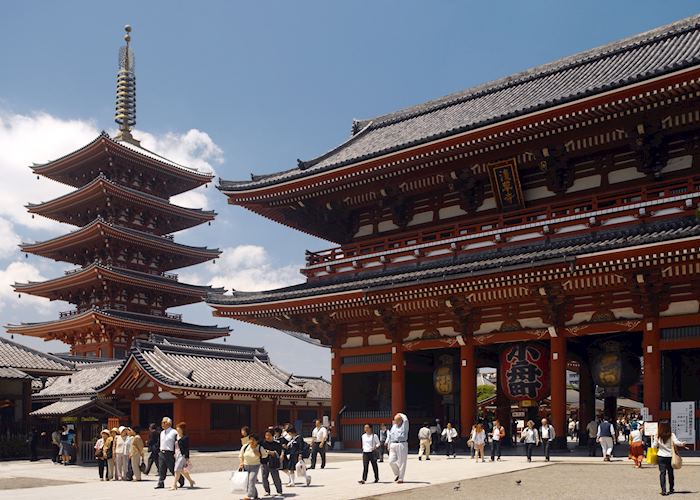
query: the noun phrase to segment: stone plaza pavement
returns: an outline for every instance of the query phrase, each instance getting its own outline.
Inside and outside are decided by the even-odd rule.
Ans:
[[[380,482],[376,484],[371,483],[373,478],[370,466],[369,482],[363,486],[356,482],[361,478],[362,466],[356,455],[342,454],[328,454],[336,456],[334,461],[328,463],[325,469],[309,471],[312,476],[312,484],[309,488],[299,485],[293,488],[284,488],[284,498],[296,498],[305,500],[326,499],[353,499],[441,484],[530,468],[546,466],[543,461],[528,464],[523,457],[506,457],[500,462],[477,463],[462,456],[452,460],[438,455],[428,462],[419,462],[415,455],[409,457],[405,484],[395,484],[387,461],[379,464]],[[240,498],[245,495],[231,493],[229,486],[230,471],[196,473],[196,460],[193,456],[194,469],[193,474],[197,486],[192,490],[185,488],[175,491],[153,489],[156,483],[154,476],[146,476],[146,480],[141,482],[99,482],[96,467],[57,466],[46,460],[39,462],[16,461],[0,463],[0,481],[12,488],[13,479],[29,486],[33,477],[37,481],[47,480],[76,481],[72,484],[30,487],[19,489],[0,489],[0,497],[15,500],[66,498],[101,500],[139,498],[197,498],[201,499]],[[166,477],[166,488],[172,483],[172,476]],[[257,485],[260,496],[264,494],[263,486]],[[286,476],[282,473],[283,483]]]

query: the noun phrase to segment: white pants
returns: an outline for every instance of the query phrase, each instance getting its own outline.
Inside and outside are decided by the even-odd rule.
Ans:
[[[602,451],[604,457],[608,455],[612,457],[614,441],[612,437],[599,437],[600,444]]]
[[[405,473],[408,453],[408,446],[406,442],[400,443],[390,443],[389,448],[389,464],[394,474],[399,480],[403,481]]]
[[[420,439],[420,443],[418,456],[421,457],[425,456],[426,458],[430,458],[431,443],[430,439]]]

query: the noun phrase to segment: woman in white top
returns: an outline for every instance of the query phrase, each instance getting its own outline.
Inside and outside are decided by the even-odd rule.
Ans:
[[[639,427],[631,431],[629,439],[629,458],[634,461],[635,468],[641,468],[644,457],[644,451],[643,436]]]
[[[534,421],[529,420],[524,428],[521,433],[521,442],[525,442],[526,450],[527,461],[530,462],[532,461],[532,453],[533,449],[540,441],[538,432],[534,425]]]
[[[659,421],[658,428],[658,434],[652,439],[652,447],[658,449],[658,465],[660,473],[661,496],[667,495],[666,488],[666,475],[668,475],[669,485],[669,493],[674,493],[674,471],[672,467],[672,459],[674,452],[674,447],[681,447],[685,448],[685,442],[680,441],[671,431],[670,424],[668,420]]]
[[[121,426],[118,431],[118,435],[116,436],[114,448],[115,472],[115,480],[125,480],[127,471],[127,459],[126,448],[127,430],[125,426]]]
[[[451,455],[454,458],[456,458],[454,443],[458,437],[458,433],[456,429],[452,426],[451,422],[448,422],[445,429],[443,429],[441,435],[441,439],[446,442],[446,455],[448,459]]]
[[[362,446],[363,474],[359,484],[365,484],[368,474],[368,467],[371,462],[375,480],[373,481],[377,484],[378,480],[377,451],[380,446],[380,441],[377,435],[373,431],[372,425],[368,423],[364,425],[364,433],[361,438]]]
[[[486,434],[483,425],[479,422],[475,427],[473,440],[477,463],[480,457],[482,462],[485,462],[484,455],[484,450],[486,439]]]

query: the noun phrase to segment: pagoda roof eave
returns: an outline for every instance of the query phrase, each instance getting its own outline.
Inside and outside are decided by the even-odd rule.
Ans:
[[[140,146],[134,145],[124,141],[119,141],[111,138],[104,130],[92,141],[84,146],[57,159],[41,164],[35,164],[30,167],[35,174],[52,178],[60,173],[73,166],[75,161],[81,161],[86,157],[107,153],[111,149],[120,153],[142,161],[154,168],[164,170],[173,176],[184,177],[200,186],[209,183],[215,176],[211,173],[204,173],[169,160]]]
[[[367,120],[356,121],[353,125],[354,133],[347,141],[316,158],[308,161],[299,161],[296,168],[264,175],[253,175],[250,180],[240,181],[220,180],[218,189],[231,196],[246,192],[252,193],[307,177],[349,166],[487,126],[495,125],[513,119],[593,97],[597,95],[639,85],[664,76],[698,67],[700,63],[700,15],[696,15],[659,28],[576,54],[490,82],[411,107]]]
[[[700,221],[693,218],[607,231],[607,237],[587,235],[547,243],[537,246],[532,244],[494,252],[490,259],[487,252],[467,255],[461,259],[453,259],[432,261],[417,269],[415,264],[408,267],[399,267],[384,271],[370,272],[334,280],[312,282],[264,292],[235,292],[231,295],[210,295],[205,302],[216,310],[246,313],[258,307],[272,309],[288,307],[291,303],[302,306],[311,300],[352,301],[365,298],[368,294],[387,289],[400,288],[464,278],[471,278],[526,269],[541,269],[547,266],[560,265],[569,265],[587,255],[601,255],[636,249],[648,251],[649,247],[672,243],[685,243],[696,245],[700,237]]]
[[[83,283],[91,283],[103,280],[129,283],[167,291],[171,293],[183,295],[198,299],[202,299],[210,293],[224,293],[225,289],[221,287],[215,288],[205,285],[195,285],[183,283],[162,276],[125,269],[96,262],[85,267],[56,278],[38,282],[16,283],[12,285],[17,293],[27,293],[50,298],[53,292],[57,292],[61,290],[69,290]]]
[[[193,225],[213,220],[217,214],[213,211],[189,208],[173,204],[162,198],[133,189],[107,179],[104,175],[100,175],[92,181],[76,190],[49,201],[36,204],[27,204],[26,207],[30,213],[34,213],[58,220],[56,217],[52,217],[51,212],[60,209],[67,209],[83,202],[90,195],[95,196],[106,197],[108,193],[121,197],[137,204],[154,207],[166,213],[170,213],[197,222]],[[60,222],[69,222],[64,220]]]
[[[50,252],[54,248],[66,248],[69,244],[82,242],[92,236],[100,235],[100,232],[109,233],[115,237],[136,243],[154,247],[160,250],[168,250],[178,254],[185,254],[199,259],[203,262],[217,258],[222,252],[218,249],[211,249],[204,247],[193,247],[175,242],[171,239],[116,225],[97,218],[92,222],[74,231],[45,241],[34,243],[20,243],[20,250],[39,255]]]
[[[108,309],[95,308],[58,320],[33,323],[12,324],[4,326],[9,333],[40,337],[46,337],[58,330],[92,328],[98,325],[104,325],[130,329],[149,333],[157,333],[174,336],[182,335],[201,340],[210,340],[228,335],[231,331],[229,327],[221,327],[213,325],[205,326],[181,322],[149,315]]]

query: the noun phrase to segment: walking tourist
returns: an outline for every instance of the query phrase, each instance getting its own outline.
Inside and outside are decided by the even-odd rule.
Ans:
[[[158,459],[159,451],[160,431],[154,422],[149,425],[149,433],[147,443],[147,447],[149,454],[147,466],[145,472],[146,475],[150,474],[150,470],[155,463],[156,471],[158,471]]]
[[[256,486],[258,472],[260,468],[262,458],[267,457],[267,453],[266,449],[260,446],[260,441],[258,435],[253,433],[250,434],[246,433],[247,443],[240,448],[239,455],[240,464],[239,471],[247,471],[247,492],[244,500],[258,499],[258,494]]]
[[[458,438],[458,431],[453,427],[451,422],[447,422],[445,429],[442,430],[441,438],[446,444],[446,455],[448,459],[451,456],[456,459],[455,448],[455,443]]]
[[[440,438],[442,432],[442,428],[440,423],[440,419],[436,418],[433,423],[430,427],[431,437],[431,452],[436,454],[439,449],[441,443]]]
[[[115,439],[114,451],[115,469],[115,480],[126,480],[127,470],[127,464],[128,456],[126,452],[126,442],[127,434],[126,427],[120,426],[118,429],[117,435]]]
[[[640,426],[635,425],[634,430],[631,430],[629,440],[629,458],[633,460],[635,468],[642,468],[642,463],[644,459],[644,450],[643,435]]]
[[[297,432],[294,426],[290,425],[287,430],[290,439],[285,453],[286,461],[284,466],[289,476],[289,482],[287,486],[291,487],[295,486],[296,476],[305,478],[306,486],[310,486],[311,476],[307,473],[304,458],[308,456],[308,446],[303,439]]]
[[[512,444],[513,446],[517,446],[518,438],[518,423],[517,419],[513,418],[511,422],[511,438]]]
[[[613,453],[614,440],[616,434],[614,425],[610,421],[609,417],[607,415],[603,417],[603,421],[599,424],[597,432],[597,439],[601,447],[603,455],[603,460],[607,462],[611,461]]]
[[[282,444],[275,437],[281,438],[281,429],[275,427],[274,431],[269,429],[265,432],[263,441],[260,445],[267,451],[267,457],[261,457],[262,481],[263,487],[267,495],[271,495],[271,490],[269,482],[269,477],[271,477],[276,490],[277,495],[282,495],[282,486],[279,471],[284,450]]]
[[[326,445],[328,437],[328,431],[322,424],[321,420],[315,420],[315,427],[312,432],[311,458],[310,469],[315,469],[317,457],[319,453],[321,457],[321,469],[325,469],[326,459]]]
[[[586,428],[588,441],[588,457],[595,457],[595,450],[597,446],[597,436],[598,428],[599,424],[596,418],[593,418],[588,424]]]
[[[486,441],[486,433],[484,427],[482,423],[477,423],[476,425],[473,439],[476,458],[477,462],[478,462],[480,458],[482,462],[485,462],[484,454],[484,450]]]
[[[52,455],[52,461],[57,464],[61,462],[60,447],[62,433],[65,432],[65,427],[61,425],[61,427],[53,431],[51,435]]]
[[[97,440],[94,447],[96,460],[98,465],[98,472],[100,479],[100,481],[109,480],[107,470],[107,461],[106,446],[111,445],[110,434],[108,430],[105,429],[101,431],[100,437]]]
[[[418,458],[420,462],[424,456],[428,460],[430,460],[430,455],[432,439],[432,435],[429,427],[427,422],[418,430],[419,447]]]
[[[505,430],[503,426],[501,426],[500,422],[497,418],[493,423],[493,428],[491,432],[491,455],[490,459],[492,463],[496,457],[499,462],[501,459],[501,449],[502,441],[505,437]]]
[[[175,461],[174,466],[174,478],[173,485],[170,489],[175,491],[178,487],[178,483],[181,477],[186,478],[189,483],[189,487],[193,488],[195,484],[189,473],[190,464],[189,459],[190,455],[189,450],[189,438],[186,431],[186,422],[179,422],[176,427],[177,436],[175,444],[175,450],[174,457]]]
[[[538,432],[533,421],[528,419],[526,426],[521,433],[521,442],[525,443],[527,461],[532,463],[532,452],[534,447],[539,444],[539,437]]]
[[[72,453],[71,440],[71,435],[70,430],[64,430],[61,435],[59,454],[60,454],[63,465],[66,466],[70,463]]]
[[[114,457],[114,452],[116,444],[116,437],[118,433],[118,429],[113,427],[110,431],[110,436],[105,445],[106,449],[107,467],[107,475],[108,473],[107,481],[116,479],[116,461]]]
[[[387,444],[389,448],[389,464],[395,477],[394,481],[398,483],[403,483],[407,464],[409,423],[407,416],[403,413],[397,413],[394,417],[393,424],[387,435]]]
[[[668,420],[661,420],[658,425],[658,432],[652,441],[652,447],[658,450],[657,454],[658,458],[658,465],[660,476],[661,496],[667,496],[666,481],[666,476],[668,476],[668,484],[669,486],[668,493],[673,494],[675,485],[674,470],[672,466],[672,460],[677,448],[686,448],[685,442],[678,440],[675,434],[671,432],[670,424]]]
[[[543,445],[543,452],[545,457],[545,461],[550,462],[550,452],[551,444],[556,436],[554,428],[548,421],[545,417],[541,421],[540,435],[540,439]]]
[[[379,462],[384,463],[384,455],[388,453],[386,442],[387,434],[388,431],[386,426],[383,422],[380,426],[379,434],[380,446]]]
[[[129,430],[131,435],[131,441],[129,451],[129,455],[133,476],[136,481],[141,481],[141,466],[144,456],[144,444],[140,434],[140,427],[135,427]]]
[[[176,430],[172,428],[172,419],[169,417],[163,417],[161,424],[162,429],[159,440],[159,462],[158,467],[159,477],[156,489],[164,488],[164,482],[168,469],[174,476],[175,456],[175,446],[178,434]],[[178,482],[180,487],[184,485],[184,477],[181,476]]]
[[[474,460],[475,454],[474,439],[476,431],[476,424],[474,424],[471,429],[469,437],[467,441],[467,445],[470,450],[470,458]]]
[[[363,468],[362,479],[358,482],[361,484],[365,484],[368,474],[369,465],[371,462],[375,480],[373,481],[377,483],[379,479],[377,460],[377,454],[380,448],[380,439],[373,431],[373,426],[370,424],[364,424],[364,432],[361,438],[362,446],[362,454]]]

